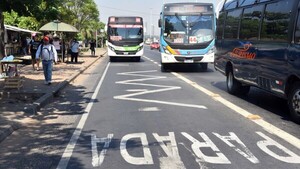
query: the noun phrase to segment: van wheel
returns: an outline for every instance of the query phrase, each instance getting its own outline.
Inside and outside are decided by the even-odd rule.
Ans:
[[[242,84],[234,78],[233,72],[231,71],[229,72],[228,73],[226,79],[227,89],[228,93],[235,95],[246,95],[250,90],[250,86],[242,86]]]
[[[289,92],[288,99],[288,104],[291,116],[293,121],[294,121],[299,124],[300,124],[300,82],[296,82],[292,87],[291,91]]]

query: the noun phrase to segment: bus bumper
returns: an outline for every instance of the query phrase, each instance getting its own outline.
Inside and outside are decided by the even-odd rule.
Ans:
[[[117,53],[114,51],[113,51],[109,48],[107,48],[108,53],[107,51],[107,53],[109,57],[139,57],[143,56],[144,51],[143,47],[140,51],[136,52],[134,52],[136,54],[129,54],[133,52],[125,52],[126,51]]]
[[[214,53],[204,54],[206,55],[174,55],[165,53],[161,53],[161,63],[213,63],[214,61]]]

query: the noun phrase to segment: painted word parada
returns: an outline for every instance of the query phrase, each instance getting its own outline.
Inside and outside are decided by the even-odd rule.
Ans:
[[[149,147],[147,136],[145,133],[131,133],[123,136],[120,142],[120,152],[125,161],[131,164],[136,165],[149,165],[154,164],[153,158]],[[210,163],[215,164],[231,164],[231,162],[219,149],[205,133],[201,132],[198,133],[202,140],[200,141],[195,138],[189,134],[185,132],[179,133],[185,138],[191,142],[191,148],[192,152],[197,159],[202,162]],[[287,163],[300,163],[300,156],[299,156],[285,147],[261,132],[257,131],[256,134],[262,139],[256,143],[257,147],[264,152],[274,158],[280,161]],[[156,133],[152,133],[153,138],[154,137],[158,144],[167,156],[160,159],[160,163],[168,162],[168,165],[170,165],[170,161],[174,161],[173,165],[176,165],[177,168],[184,168],[183,162],[182,162],[180,157],[174,132],[169,132],[168,135],[162,136]],[[250,162],[254,164],[261,163],[255,156],[238,137],[235,133],[229,131],[228,135],[221,135],[217,133],[213,132],[212,134],[218,139],[219,139],[236,152],[245,158]],[[99,138],[93,134],[91,135],[92,157],[92,164],[95,168],[101,166],[105,158],[107,151],[108,151],[114,135],[112,134],[108,134],[107,137]],[[126,147],[128,141],[135,139],[140,141],[143,154],[143,157],[135,157],[129,154]],[[215,154],[211,156],[203,153],[201,149],[205,149],[211,149]],[[286,155],[278,154],[274,151],[274,147],[282,151]],[[101,149],[97,146],[101,144],[103,145]]]

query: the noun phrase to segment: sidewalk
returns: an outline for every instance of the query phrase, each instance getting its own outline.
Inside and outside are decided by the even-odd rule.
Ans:
[[[78,63],[73,63],[69,62],[63,63],[60,62],[53,67],[52,82],[50,86],[44,84],[44,77],[42,67],[40,63],[40,71],[34,71],[31,64],[29,65],[24,65],[19,67],[19,72],[20,76],[24,76],[23,86],[20,90],[14,89],[4,89],[4,79],[0,79],[0,143],[8,136],[14,131],[20,128],[23,124],[19,122],[15,117],[18,116],[29,116],[33,115],[42,107],[49,103],[56,94],[65,87],[72,81],[81,73],[90,66],[97,60],[104,56],[106,52],[106,48],[96,48],[96,56],[91,56],[89,51],[81,53],[78,59]]]

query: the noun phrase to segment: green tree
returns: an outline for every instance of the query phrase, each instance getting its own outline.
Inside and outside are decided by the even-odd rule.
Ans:
[[[18,24],[18,19],[19,17],[17,12],[16,14],[16,12],[12,10],[11,12],[3,12],[4,18],[5,18],[4,23],[5,24],[15,26],[19,25]]]
[[[6,24],[12,25],[27,29],[34,30],[38,30],[40,27],[49,22],[57,19],[59,20],[75,26],[80,32],[80,37],[87,39],[93,38],[94,32],[102,28],[104,24],[99,21],[99,12],[97,6],[93,0],[1,0],[0,13],[0,58],[3,58],[4,54],[4,19]]]
[[[92,38],[93,36],[93,32],[94,32],[100,28],[99,16],[99,12],[97,6],[94,1],[95,0],[62,0],[64,1],[62,7],[59,8],[61,19],[63,21],[70,24],[75,26],[80,32],[80,37],[87,39]]]
[[[23,16],[18,19],[14,20],[12,18],[11,22],[17,23],[18,26],[30,26],[26,28],[34,28],[34,22],[33,25],[29,24],[30,22],[35,20],[34,18],[41,23],[41,24],[57,18],[58,14],[58,6],[62,4],[60,0],[1,0],[0,11],[0,57],[1,59],[5,55],[4,50],[4,12],[8,12],[15,11],[19,16]],[[30,18],[25,18],[28,17]],[[27,27],[22,27],[25,28]]]
[[[16,12],[12,10],[9,14],[9,12],[5,12],[3,13],[4,15],[5,21],[4,19],[4,24],[15,26],[26,29],[33,30],[38,30],[38,29],[40,26],[38,21],[37,21],[35,17],[29,16],[27,17],[23,16],[19,16]]]

